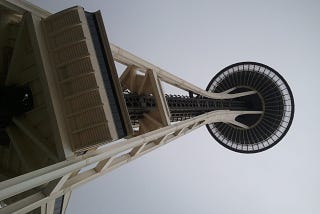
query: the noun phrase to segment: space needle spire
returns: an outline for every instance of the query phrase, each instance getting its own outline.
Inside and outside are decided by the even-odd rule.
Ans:
[[[0,2],[0,28],[2,36],[0,40],[0,90],[0,182],[0,213],[65,213],[69,198],[73,189],[172,141],[202,126],[206,126],[213,138],[226,148],[240,153],[256,153],[270,148],[279,142],[287,133],[293,120],[294,110],[294,101],[292,93],[285,79],[273,68],[257,62],[241,62],[226,67],[214,76],[205,90],[198,87],[142,59],[119,47],[109,43],[100,12],[91,13],[77,6],[52,14],[25,1],[13,0]],[[186,91],[187,95],[175,94],[165,94],[162,86],[163,82]],[[118,77],[115,62],[120,63],[124,69],[122,75]]]

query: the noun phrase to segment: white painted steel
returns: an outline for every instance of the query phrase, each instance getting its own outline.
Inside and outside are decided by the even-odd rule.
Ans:
[[[231,91],[235,89],[230,89],[224,92],[219,93],[215,93],[209,92],[198,87],[172,74],[146,61],[115,45],[111,44],[110,43],[110,47],[115,61],[116,61],[124,65],[134,67],[138,70],[144,72],[151,69],[156,73],[159,79],[169,84],[184,90],[188,91],[192,91],[193,93],[201,95],[209,98],[216,99],[230,99],[249,95],[257,93],[255,91],[251,91],[233,94],[229,94],[230,90]]]
[[[214,111],[168,126],[147,133],[136,137],[131,138],[126,140],[88,153],[81,156],[73,157],[68,160],[22,175],[0,183],[0,200],[3,200],[9,197],[20,193],[27,190],[49,182],[55,179],[62,177],[67,174],[80,169],[94,163],[105,160],[118,154],[142,145],[142,144],[151,142],[166,136],[180,131],[185,128],[198,123],[202,126],[214,122],[228,122],[232,123],[236,117],[242,114],[256,114],[261,112],[239,111],[234,111],[222,110],[220,111]],[[189,131],[193,130],[199,126],[189,128]],[[181,135],[185,133],[180,133]]]
[[[35,188],[41,189],[41,192],[26,197],[4,208],[0,209],[0,214],[9,210],[18,213],[24,213],[41,206],[41,213],[52,213],[52,209],[46,209],[55,202],[56,198],[62,195],[66,196],[66,203],[70,197],[70,193],[74,188],[102,175],[159,147],[175,139],[204,125],[216,122],[232,123],[241,126],[235,120],[236,117],[243,114],[259,114],[262,112],[234,111],[223,110],[210,112],[175,124],[169,125],[141,135],[120,141],[99,149],[92,151],[88,151],[85,155],[71,157],[67,160],[58,163],[2,182],[0,184],[0,202],[10,197]],[[176,76],[171,74],[156,66],[116,46],[111,44],[111,48],[114,60],[128,66],[134,66],[139,70],[143,72],[150,70],[156,73],[157,77],[161,80],[175,86],[183,89],[206,97],[218,99],[228,99],[257,93],[253,91],[235,94],[229,94],[230,90],[220,93],[212,93],[199,88]],[[15,0],[9,1],[1,1],[0,4],[13,9],[22,14],[27,11],[38,17],[44,18],[50,15],[50,13],[23,1]],[[46,185],[59,178],[61,179],[49,194],[44,194]],[[93,163],[93,168],[87,169],[85,167],[92,166]],[[67,209],[64,203],[63,212]]]
[[[84,155],[72,158],[54,165],[43,168],[21,176],[0,183],[0,201],[12,196],[54,180],[67,175],[73,172],[78,171],[92,164],[97,163],[96,167],[85,171],[69,179],[63,179],[63,182],[59,182],[59,189],[55,188],[55,191],[49,196],[45,197],[33,202],[26,207],[20,208],[29,210],[29,208],[39,207],[44,204],[51,203],[58,197],[89,181],[102,175],[126,163],[139,157],[144,154],[153,150],[195,129],[207,124],[214,122],[233,122],[237,116],[244,114],[257,114],[261,112],[232,111],[215,111],[207,113],[191,119],[187,120],[135,137],[126,140],[88,153]],[[141,146],[144,147],[134,154],[130,154],[134,149]],[[105,167],[97,169],[98,165],[103,165],[105,161]],[[14,209],[11,208],[14,204],[7,206],[7,209]],[[111,162],[107,161],[111,158]],[[119,156],[118,154],[123,154]]]

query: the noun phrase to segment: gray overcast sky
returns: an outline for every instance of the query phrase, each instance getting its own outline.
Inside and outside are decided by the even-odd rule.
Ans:
[[[320,183],[319,162],[320,158],[319,125],[319,76],[320,1],[281,1],[277,0],[261,1],[212,1],[182,1],[165,0],[159,1],[136,0],[132,1],[113,0],[103,1],[91,1],[31,0],[35,4],[52,12],[57,12],[70,6],[81,5],[88,11],[102,10],[103,16],[110,42],[115,44],[201,87],[205,88],[211,78],[220,70],[230,64],[241,61],[257,61],[273,67],[288,81],[295,97],[296,109],[295,118],[287,136],[277,145],[271,149],[262,153],[251,155],[238,154],[224,148],[214,141],[204,127],[107,174],[81,187],[73,192],[67,212],[71,214],[99,214],[103,213],[122,214],[126,213],[141,214],[179,213],[190,214],[200,213],[205,214],[247,214],[320,213]]]

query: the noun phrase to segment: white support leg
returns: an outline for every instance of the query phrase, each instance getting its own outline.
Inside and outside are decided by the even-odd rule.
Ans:
[[[122,64],[130,67],[134,67],[140,71],[147,72],[147,70],[153,70],[161,80],[169,84],[179,88],[187,91],[191,91],[202,96],[214,99],[230,99],[249,95],[257,93],[255,91],[251,91],[232,94],[228,94],[234,89],[230,90],[230,89],[224,92],[219,93],[215,93],[209,92],[198,87],[172,74],[146,61],[115,45],[111,44],[110,43],[110,47],[115,61],[116,61]]]
[[[2,200],[19,193],[33,188],[49,182],[92,164],[105,160],[123,152],[128,151],[128,156],[122,156],[127,159],[122,160],[120,166],[124,160],[124,163],[128,162],[132,157],[129,153],[134,148],[142,145],[146,143],[153,143],[158,140],[167,137],[165,141],[170,141],[187,132],[197,128],[201,125],[208,124],[214,122],[233,122],[238,115],[245,114],[257,114],[261,112],[232,111],[223,110],[219,111],[213,111],[182,122],[158,129],[142,135],[135,137],[126,140],[88,153],[78,157],[74,157],[62,162],[46,167],[0,183],[0,200]],[[101,171],[97,176],[93,173],[97,173],[94,169],[92,172],[92,178],[102,175]],[[120,160],[115,158],[111,163],[109,167],[114,167],[115,160]],[[77,182],[82,182],[82,179],[77,179],[82,173],[73,178],[78,180]],[[182,134],[182,130],[186,127],[191,127]],[[178,136],[174,134],[178,132]],[[194,124],[200,124],[195,126]]]

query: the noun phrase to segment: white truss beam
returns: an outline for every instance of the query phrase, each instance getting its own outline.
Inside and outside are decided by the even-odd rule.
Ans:
[[[145,72],[148,70],[152,70],[158,75],[159,79],[169,84],[179,88],[187,91],[191,91],[202,96],[214,99],[230,99],[249,95],[257,93],[255,91],[251,91],[232,94],[228,93],[235,89],[230,89],[224,92],[219,93],[215,93],[209,92],[198,87],[178,77],[146,61],[115,45],[111,44],[110,43],[110,47],[115,61],[127,66],[134,67],[140,71]]]
[[[245,114],[256,114],[261,112],[232,111],[223,110],[210,112],[188,120],[155,130],[145,134],[125,140],[121,142],[90,152],[81,156],[75,157],[65,161],[46,167],[0,183],[0,200],[3,200],[9,197],[49,182],[73,172],[81,169],[92,164],[99,163],[108,159],[114,157],[109,166],[97,172],[96,170],[88,171],[85,176],[81,173],[75,176],[65,183],[62,189],[73,189],[79,183],[83,182],[83,179],[91,180],[118,166],[128,162],[140,156],[146,152],[154,149],[164,144],[155,143],[158,141],[157,140],[165,138],[165,143],[169,142],[176,138],[193,130],[203,125],[215,122],[233,122],[238,115]],[[139,153],[132,156],[130,154],[134,149],[143,145],[146,144],[143,149]],[[146,150],[148,144],[152,146]],[[124,154],[118,157],[117,154]],[[75,182],[70,182],[72,180]]]

